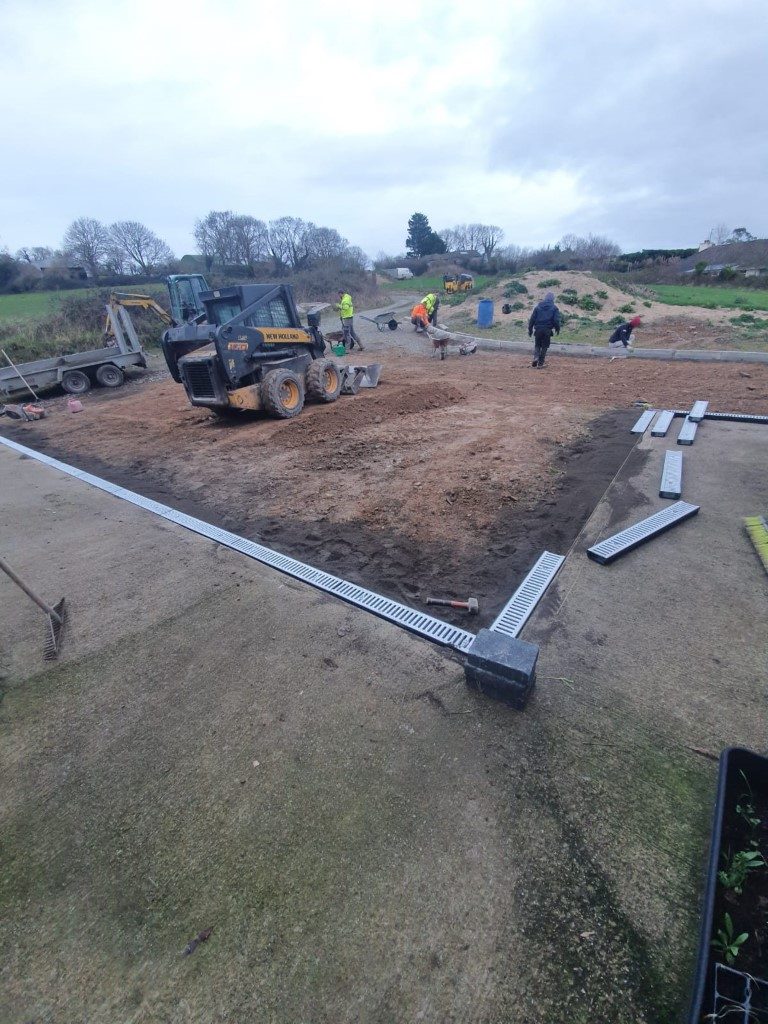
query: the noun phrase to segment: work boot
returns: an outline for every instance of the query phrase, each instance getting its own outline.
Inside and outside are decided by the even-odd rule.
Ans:
[[[539,368],[543,368],[545,365],[545,361],[543,358],[538,360],[538,366]]]
[[[537,359],[534,359],[531,364],[532,368],[537,368],[539,365],[539,363]]]

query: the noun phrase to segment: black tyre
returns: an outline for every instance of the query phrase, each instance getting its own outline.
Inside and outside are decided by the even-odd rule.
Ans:
[[[306,372],[306,395],[307,399],[326,403],[335,401],[339,396],[342,384],[341,374],[334,362],[328,359],[321,358],[312,361]]]
[[[81,395],[86,393],[91,387],[91,380],[85,373],[79,370],[68,370],[63,375],[61,383],[63,388],[68,394],[75,395]]]
[[[123,371],[118,367],[112,364],[104,364],[99,366],[96,372],[96,378],[99,384],[104,387],[113,388],[119,387],[124,383],[125,377]]]
[[[304,404],[304,385],[300,377],[292,371],[283,369],[275,369],[267,373],[261,383],[261,396],[264,407],[268,414],[280,418],[292,418],[300,413]]]

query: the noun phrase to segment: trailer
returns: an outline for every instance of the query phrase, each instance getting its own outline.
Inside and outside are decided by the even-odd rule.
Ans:
[[[0,366],[0,399],[28,391],[43,390],[60,385],[70,395],[81,395],[88,391],[94,383],[106,387],[115,388],[124,384],[124,368],[131,366],[147,367],[146,357],[128,311],[116,302],[107,305],[107,336],[109,344],[102,348],[51,357],[14,365],[3,351],[4,360],[10,365]]]

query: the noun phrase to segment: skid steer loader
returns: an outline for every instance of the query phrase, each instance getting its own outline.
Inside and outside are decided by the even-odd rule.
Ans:
[[[206,407],[219,416],[235,415],[244,410],[263,410],[272,416],[288,418],[298,415],[307,399],[323,402],[334,402],[341,392],[344,374],[333,361],[324,357],[325,341],[319,328],[320,312],[308,312],[308,327],[302,326],[290,284],[251,284],[200,292],[199,299],[205,311],[205,322],[197,320],[169,328],[163,334],[162,349],[171,374],[176,381],[183,384],[192,405]]]

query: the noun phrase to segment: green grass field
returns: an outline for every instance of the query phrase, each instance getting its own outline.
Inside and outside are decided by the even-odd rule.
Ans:
[[[441,296],[445,295],[442,276],[420,276],[408,280],[398,281],[382,281],[382,287],[386,290],[413,292],[418,292],[423,296],[432,290]],[[476,275],[474,279],[474,295],[480,294],[482,289],[488,285],[498,283],[501,278],[485,275]]]
[[[651,285],[651,289],[661,301],[673,305],[687,305],[708,308],[728,308],[748,310],[761,310],[768,311],[768,291],[758,290],[685,285]]]
[[[66,299],[92,295],[97,289],[89,288],[67,290],[47,291],[0,295],[0,321],[20,321],[39,320],[55,312],[59,305]],[[149,284],[132,287],[125,286],[114,290],[154,295],[168,296],[164,286],[156,284]]]

